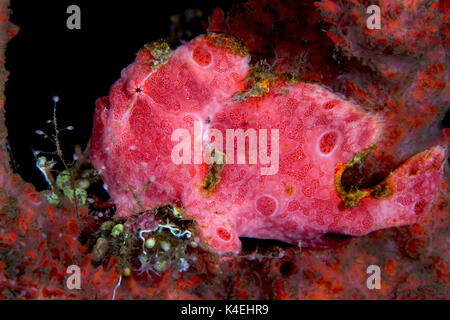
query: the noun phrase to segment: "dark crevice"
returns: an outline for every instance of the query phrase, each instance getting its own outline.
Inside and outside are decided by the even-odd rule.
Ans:
[[[284,261],[280,266],[280,272],[282,275],[287,277],[297,273],[297,266],[293,263],[289,261]]]
[[[348,243],[353,237],[354,236],[329,232],[321,236],[321,240],[325,241],[326,242],[331,246],[342,245]]]
[[[446,113],[444,118],[442,122],[443,127],[446,128],[450,128],[450,108]]]
[[[240,237],[240,238],[242,245],[242,253],[249,253],[254,252],[258,250],[263,251],[271,249],[278,247],[284,249],[295,246],[281,241],[269,239],[261,239],[244,237]]]

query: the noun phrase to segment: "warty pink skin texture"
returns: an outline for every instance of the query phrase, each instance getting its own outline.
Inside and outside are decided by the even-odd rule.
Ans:
[[[236,103],[232,98],[235,93],[245,89],[244,80],[248,74],[250,57],[236,54],[230,50],[211,45],[205,36],[200,36],[174,51],[167,64],[152,72],[151,55],[147,50],[141,50],[135,62],[122,71],[122,77],[112,86],[110,96],[98,99],[91,145],[91,157],[94,165],[100,172],[108,191],[118,207],[119,214],[125,216],[166,203],[173,203],[183,207],[187,215],[196,219],[201,231],[201,239],[216,252],[239,252],[241,245],[239,236],[279,240],[306,246],[327,246],[328,242],[323,235],[329,233],[363,235],[378,229],[420,222],[428,212],[440,178],[444,150],[440,147],[418,154],[392,173],[388,180],[394,193],[386,199],[379,200],[369,196],[361,200],[360,205],[351,209],[344,208],[335,187],[336,165],[348,162],[358,152],[362,151],[376,141],[382,129],[381,122],[373,115],[366,114],[350,103],[318,85],[305,83],[272,88],[265,96]],[[225,144],[226,129],[267,129],[270,150],[270,131],[279,129],[279,165],[277,174],[261,175],[261,169],[269,165],[225,164],[219,185],[209,194],[202,189],[209,164],[174,164],[171,158],[172,148],[179,142],[170,140],[173,131],[180,128],[187,129],[194,138],[194,121],[200,121],[204,133],[210,128],[219,129],[223,134]],[[203,148],[207,147],[208,139],[203,139]]]

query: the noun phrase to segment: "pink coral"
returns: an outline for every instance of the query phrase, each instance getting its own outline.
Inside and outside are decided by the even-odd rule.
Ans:
[[[98,100],[92,142],[91,157],[95,167],[100,171],[108,190],[118,206],[119,214],[127,216],[134,212],[171,202],[183,206],[188,215],[196,219],[202,231],[202,239],[212,248],[220,252],[240,251],[239,236],[276,239],[292,243],[302,240],[302,244],[319,246],[326,245],[326,240],[321,236],[327,233],[362,235],[377,229],[419,222],[429,208],[437,188],[444,151],[440,146],[416,156],[397,170],[375,189],[363,191],[355,208],[345,208],[339,196],[339,169],[355,155],[375,142],[381,129],[380,121],[320,86],[304,83],[293,85],[267,80],[260,83],[267,94],[237,102],[235,93],[247,89],[244,82],[250,70],[249,57],[237,41],[224,35],[211,34],[197,38],[178,48],[164,65],[155,71],[155,60],[148,49],[141,50],[135,62],[122,72],[122,77],[114,85],[109,96]],[[205,191],[204,186],[209,167],[207,163],[175,164],[171,159],[172,150],[177,141],[171,141],[172,133],[177,129],[186,129],[195,140],[194,121],[201,127],[201,143],[205,149],[210,142],[206,134],[209,129],[217,129],[226,137],[226,129],[236,129],[272,132],[279,129],[279,147],[272,137],[268,147],[273,153],[279,148],[279,164],[269,163],[276,166],[275,174],[263,174],[263,164],[225,164],[216,188]],[[246,155],[250,157],[250,148],[247,144]],[[227,154],[234,149],[227,150],[218,147]]]

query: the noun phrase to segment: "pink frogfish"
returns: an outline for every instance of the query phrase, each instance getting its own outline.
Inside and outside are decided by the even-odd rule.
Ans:
[[[362,190],[346,190],[340,183],[340,175],[347,165],[362,158],[376,143],[383,129],[383,121],[375,114],[366,113],[358,106],[317,84],[298,82],[294,84],[277,81],[269,76],[249,81],[254,71],[250,65],[250,56],[240,42],[229,36],[213,33],[200,36],[167,54],[167,48],[160,43],[141,50],[133,63],[122,71],[121,77],[112,87],[109,95],[97,101],[91,145],[92,164],[100,173],[106,188],[117,206],[119,216],[127,216],[171,202],[183,209],[183,214],[197,221],[201,241],[217,253],[238,252],[242,249],[239,237],[271,239],[304,246],[328,246],[328,234],[360,236],[379,229],[416,223],[426,218],[436,194],[441,175],[445,148],[437,146],[417,154],[398,167],[376,186]]]

